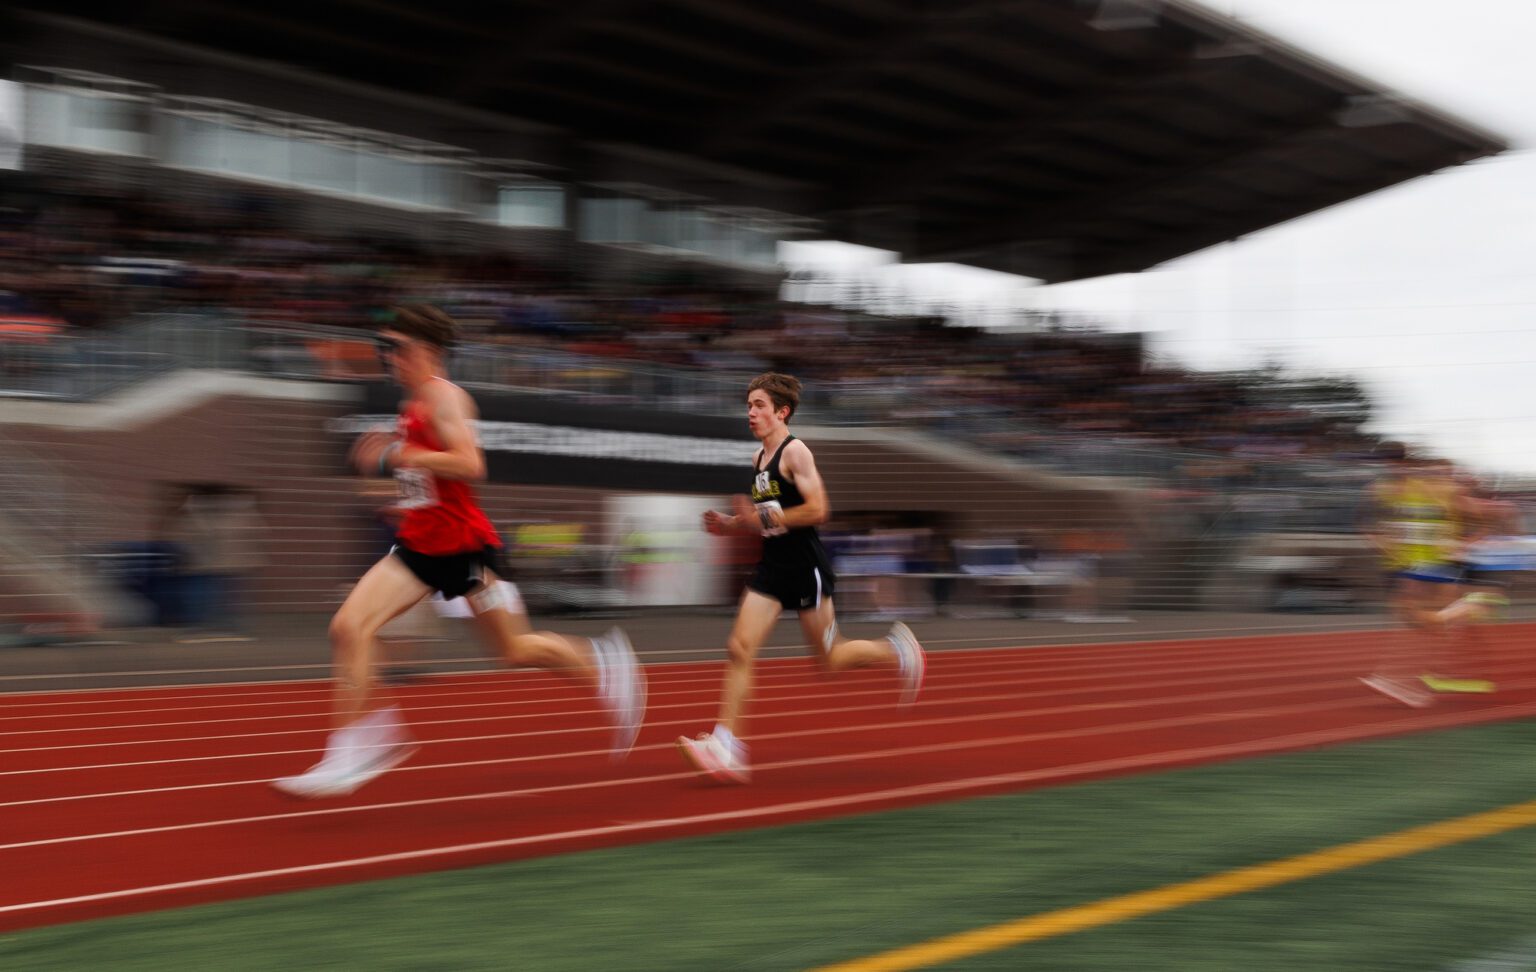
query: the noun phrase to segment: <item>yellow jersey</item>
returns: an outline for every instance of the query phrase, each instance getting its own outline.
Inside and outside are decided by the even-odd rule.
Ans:
[[[1384,556],[1391,569],[1404,569],[1418,565],[1447,563],[1451,549],[1459,534],[1459,526],[1453,490],[1415,477],[1408,477],[1382,486],[1377,495],[1383,528],[1389,542]]]

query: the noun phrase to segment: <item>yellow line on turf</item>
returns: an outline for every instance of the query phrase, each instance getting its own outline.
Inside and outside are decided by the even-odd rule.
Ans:
[[[1536,824],[1535,800],[1497,809],[1192,880],[1013,920],[822,968],[813,972],[892,972],[929,967],[1030,942],[1068,934],[1215,899],[1227,897],[1427,851]]]

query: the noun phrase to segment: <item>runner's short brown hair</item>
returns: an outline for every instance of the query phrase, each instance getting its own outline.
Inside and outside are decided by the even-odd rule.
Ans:
[[[759,375],[749,384],[748,393],[761,389],[769,396],[776,410],[787,406],[790,410],[788,418],[793,416],[800,402],[801,382],[794,377],[786,374],[770,372]]]
[[[407,336],[444,349],[451,348],[457,336],[458,326],[450,316],[439,308],[425,304],[399,305],[393,309],[393,319],[386,327]]]

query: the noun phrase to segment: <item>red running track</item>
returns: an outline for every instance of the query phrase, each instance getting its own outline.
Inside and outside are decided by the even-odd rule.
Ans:
[[[1354,632],[935,653],[923,698],[910,709],[897,709],[895,678],[877,670],[826,678],[801,659],[763,662],[752,728],[755,780],[748,788],[704,785],[684,769],[671,741],[711,725],[719,686],[719,664],[653,666],[648,722],[628,763],[608,763],[604,720],[585,689],[549,675],[525,673],[446,675],[398,693],[423,747],[412,761],[346,799],[320,803],[287,802],[265,786],[268,779],[301,771],[316,758],[326,730],[328,687],[323,681],[0,695],[0,874],[0,930],[612,845],[839,815],[1536,714],[1536,662],[1522,648],[1534,625],[1488,628],[1487,663],[1501,690],[1494,696],[1453,698],[1426,710],[1409,710],[1370,692],[1356,680],[1400,634]]]

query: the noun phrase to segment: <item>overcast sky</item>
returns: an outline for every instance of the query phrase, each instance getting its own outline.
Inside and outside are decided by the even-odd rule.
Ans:
[[[1151,331],[1154,351],[1203,369],[1250,365],[1274,358],[1307,370],[1350,374],[1367,382],[1380,401],[1381,429],[1486,469],[1536,474],[1536,272],[1536,121],[1536,0],[1204,0],[1209,5],[1400,92],[1463,116],[1508,138],[1516,148],[1502,156],[1439,173],[1174,261],[1152,271],[1045,287],[1005,275],[931,267],[890,271],[910,293],[954,300],[963,293],[983,316],[1011,305],[1079,310],[1101,316],[1109,328]],[[825,258],[842,264],[874,260],[869,254],[836,247]],[[799,248],[785,254],[794,261],[808,252]]]

